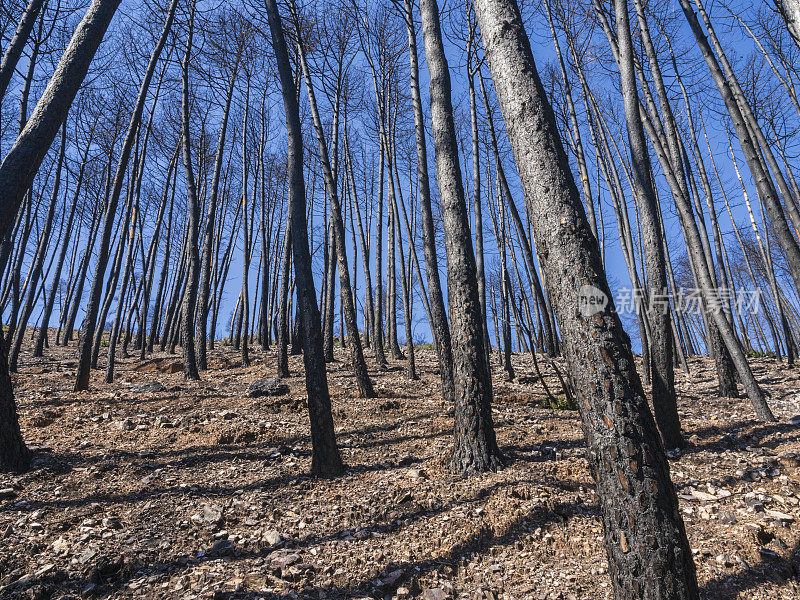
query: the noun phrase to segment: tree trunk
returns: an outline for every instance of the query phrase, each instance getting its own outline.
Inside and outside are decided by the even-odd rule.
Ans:
[[[647,278],[647,305],[651,336],[648,360],[650,364],[653,403],[656,422],[666,448],[679,448],[685,444],[681,435],[674,384],[673,357],[673,341],[670,322],[669,290],[667,280],[663,240],[661,236],[660,212],[651,175],[650,159],[641,119],[634,63],[634,53],[627,4],[627,0],[615,0],[615,16],[620,59],[619,63],[622,91],[630,151],[634,199],[638,202],[645,255],[645,270]],[[649,40],[649,36],[645,35],[645,45]]]
[[[548,288],[555,307],[573,387],[577,393],[591,470],[597,482],[612,582],[617,598],[699,599],[695,571],[667,461],[634,364],[630,344],[614,308],[601,263],[598,242],[590,228],[558,134],[554,114],[541,84],[519,11],[514,0],[474,0],[487,56],[530,212],[537,217],[532,223]],[[588,304],[589,298],[602,301],[600,305]]]
[[[440,202],[444,225],[449,305],[452,319],[453,365],[455,396],[455,446],[451,460],[452,467],[459,473],[478,472],[500,468],[503,458],[496,440],[491,410],[492,384],[485,344],[475,262],[458,154],[458,147],[452,108],[450,76],[444,50],[439,21],[439,10],[436,0],[421,0],[421,11],[425,52],[430,75],[431,116]]]
[[[88,390],[93,340],[108,257],[112,225],[115,220],[117,206],[130,156],[139,126],[150,83],[159,57],[170,29],[177,0],[173,1],[159,40],[151,55],[146,72],[139,89],[137,100],[120,153],[113,183],[111,195],[106,205],[103,228],[93,282],[86,310],[85,324],[79,343],[79,362],[76,376],[75,391]],[[94,0],[93,6],[106,4],[113,5],[112,14],[120,0]],[[98,43],[106,29],[102,29]]]
[[[186,47],[182,62],[182,99],[181,104],[183,148],[183,161],[186,178],[188,207],[187,212],[187,224],[188,232],[186,241],[188,253],[188,274],[183,301],[181,334],[183,338],[184,377],[188,380],[199,380],[195,354],[194,335],[197,293],[200,267],[198,246],[200,211],[200,207],[191,156],[189,78],[189,65],[191,56],[196,6],[196,0],[192,0]]]
[[[411,4],[412,0],[404,0],[404,16],[408,32],[412,106],[414,113],[416,148],[417,181],[418,185],[423,242],[423,247],[431,315],[433,320],[431,327],[437,351],[443,398],[448,403],[455,402],[455,391],[453,377],[453,363],[451,335],[441,287],[431,200],[425,127],[419,83],[419,66],[416,42],[416,33]],[[484,296],[484,318],[485,316],[485,294]]]
[[[20,20],[17,28],[4,54],[0,63],[0,101],[4,96],[13,75],[16,66],[22,54],[26,44],[43,4],[43,0],[29,0]]]
[[[320,159],[330,202],[332,226],[334,237],[334,247],[338,261],[338,268],[340,280],[340,301],[343,306],[347,329],[350,336],[351,364],[355,376],[359,397],[368,398],[375,395],[367,370],[357,323],[354,298],[350,281],[349,266],[347,262],[346,241],[342,212],[339,200],[337,184],[329,157],[328,148],[322,123],[317,106],[315,94],[302,43],[298,41],[300,61],[303,71],[320,152]],[[300,41],[299,23],[295,16],[295,29]],[[344,337],[344,327],[341,327],[341,336]],[[328,277],[334,276],[332,267]],[[329,320],[334,317],[330,313]],[[333,285],[332,280],[329,285]]]
[[[342,472],[344,467],[336,444],[322,343],[321,323],[311,267],[306,216],[302,137],[299,107],[287,49],[276,0],[264,0],[281,84],[287,127],[288,145],[289,210],[298,301],[301,311],[305,373],[309,415],[311,424],[312,456],[311,473],[318,476],[335,476]]]
[[[0,167],[0,239],[4,238],[12,224],[23,197],[29,188],[55,136],[65,120],[69,108],[87,72],[92,59],[119,4],[119,0],[94,0],[76,29],[70,42],[33,113]],[[5,469],[24,470],[28,465],[28,453],[20,435],[5,348],[0,350],[0,412],[4,416],[0,421],[0,465]]]

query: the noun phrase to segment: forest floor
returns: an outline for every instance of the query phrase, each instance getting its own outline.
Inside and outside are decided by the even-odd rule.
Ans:
[[[178,356],[156,355],[160,362],[120,359],[115,384],[103,384],[103,370],[93,371],[90,392],[72,393],[77,354],[74,347],[48,349],[42,360],[23,353],[15,383],[23,434],[35,452],[32,471],[20,476],[0,475],[0,597],[44,599],[89,598],[422,598],[426,600],[603,599],[612,597],[596,496],[587,470],[578,413],[538,407],[544,394],[528,355],[513,356],[519,379],[509,384],[495,367],[493,410],[499,442],[509,462],[500,472],[455,479],[446,468],[452,436],[452,409],[443,402],[431,350],[417,354],[421,381],[407,381],[402,361],[371,372],[379,395],[374,400],[357,400],[343,351],[328,368],[336,429],[347,472],[332,480],[309,479],[310,448],[301,357],[291,357],[290,394],[254,399],[246,394],[249,382],[275,373],[275,354],[252,349],[252,364],[244,369],[234,348],[218,346],[200,383],[185,383],[182,374],[149,370],[177,368]],[[752,359],[753,367],[780,422],[767,425],[757,422],[746,400],[716,397],[713,364],[701,358],[690,361],[691,377],[679,372],[680,412],[690,446],[670,463],[705,599],[800,599],[800,418],[800,370],[790,370],[771,359]],[[550,368],[539,360],[551,390],[561,390]]]

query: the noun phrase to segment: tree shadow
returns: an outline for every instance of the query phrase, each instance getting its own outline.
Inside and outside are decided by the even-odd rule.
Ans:
[[[714,578],[701,587],[701,592],[706,600],[734,600],[742,597],[742,593],[770,583],[783,584],[788,580],[800,578],[800,541],[784,556],[769,556],[762,553],[759,563],[734,573]]]
[[[516,541],[549,523],[565,524],[576,515],[599,516],[599,507],[569,502],[537,506],[497,530],[485,523],[474,533],[445,552],[436,556],[387,564],[379,573],[363,576],[345,587],[327,585],[304,588],[299,596],[295,588],[281,593],[248,591],[216,591],[214,599],[257,599],[283,600],[312,597],[317,598],[322,591],[329,598],[351,598],[389,592],[410,581],[414,582],[430,572],[446,567],[457,570],[462,561],[476,553],[485,553],[495,547],[513,545]],[[31,589],[84,591],[90,585],[92,597],[111,597],[127,588],[131,581],[143,574],[173,576],[188,568],[221,559],[227,562],[239,562],[262,558],[277,548],[290,550],[311,547],[348,535],[349,531],[341,531],[322,536],[305,538],[294,543],[252,550],[237,548],[229,555],[209,553],[197,557],[185,555],[164,561],[145,563],[134,557],[127,556],[122,567],[108,574],[98,573],[97,567],[72,577],[63,571],[52,572],[38,577],[28,577],[8,585],[2,591],[5,598],[29,598]],[[461,505],[479,502],[496,492],[499,488],[517,485],[525,482],[515,481],[497,483],[481,490],[472,497],[451,503],[433,511],[420,509],[391,524],[373,524],[366,528],[368,532],[393,533],[426,516],[433,516]],[[389,586],[377,585],[376,580],[396,571],[401,573]],[[119,557],[104,557],[107,563],[120,564]]]

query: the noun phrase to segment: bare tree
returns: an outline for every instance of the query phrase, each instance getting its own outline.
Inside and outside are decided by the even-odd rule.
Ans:
[[[612,583],[618,598],[699,598],[695,570],[662,444],[635,368],[628,339],[615,312],[601,262],[597,240],[591,230],[559,137],[554,115],[537,72],[530,44],[515,0],[475,0],[475,4],[488,61],[530,212],[538,216],[533,224],[537,245],[541,248],[547,284],[555,306],[573,386],[576,392],[593,474],[600,498]],[[596,312],[581,309],[581,297],[587,302],[590,295],[609,301],[606,309]]]

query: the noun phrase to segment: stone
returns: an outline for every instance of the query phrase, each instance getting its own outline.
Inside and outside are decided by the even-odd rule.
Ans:
[[[270,545],[274,546],[280,543],[283,539],[279,532],[274,530],[270,530],[265,533],[263,537],[264,541]]]
[[[300,555],[293,553],[289,554],[277,553],[273,553],[269,556],[269,560],[273,568],[273,569],[283,571],[288,569],[289,567],[301,561]]]
[[[409,477],[413,479],[426,479],[427,477],[426,472],[422,469],[413,469],[409,471]]]
[[[220,539],[215,542],[209,552],[210,555],[215,556],[221,556],[231,554],[233,550],[233,545],[231,541],[227,539]]]
[[[190,520],[198,525],[215,526],[219,525],[223,521],[221,508],[217,505],[212,505],[206,504],[202,506],[200,513],[193,514]]]
[[[774,510],[765,510],[766,517],[767,516],[782,523],[790,523],[796,519],[791,515]]]
[[[116,557],[104,556],[100,556],[91,570],[88,577],[89,581],[98,585],[102,584],[108,579],[112,577],[124,568],[124,559],[122,556]]]
[[[391,572],[382,577],[378,582],[378,587],[389,588],[397,585],[404,575],[404,571],[400,569]]]
[[[421,596],[422,600],[447,600],[448,596],[447,592],[443,589],[439,587],[433,588],[428,588],[424,590]]]
[[[289,386],[281,381],[278,377],[256,379],[248,385],[247,393],[247,397],[281,396],[289,393]]]
[[[130,390],[135,393],[161,393],[166,391],[166,387],[158,381],[149,381],[151,382],[146,382],[135,385]]]
[[[102,520],[102,526],[106,528],[113,529],[121,529],[122,525],[121,520],[117,517],[107,517]]]
[[[40,568],[34,573],[34,577],[38,578],[44,576],[50,572],[54,569],[55,565],[51,563],[45,565]]]
[[[699,490],[692,490],[692,494],[693,498],[699,501],[704,502],[714,501],[718,499],[717,497],[712,494],[707,493]]]

